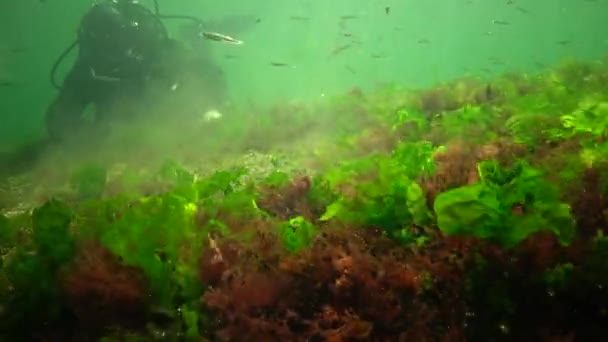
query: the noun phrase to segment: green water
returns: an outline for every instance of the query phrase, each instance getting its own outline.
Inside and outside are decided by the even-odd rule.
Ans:
[[[171,37],[183,43],[168,60],[170,78],[147,82],[138,96],[121,87],[119,96],[84,111],[82,126],[61,125],[64,140],[46,140],[45,113],[58,92],[51,84],[51,70],[61,54],[75,40],[80,20],[93,3],[88,0],[4,0],[0,5],[0,183],[0,342],[182,341],[607,341],[608,325],[608,1],[461,0],[382,1],[370,0],[286,0],[248,1],[158,0],[161,14],[195,16],[205,23],[202,37],[197,37],[190,20],[163,19]],[[76,61],[74,50],[60,63],[56,76],[60,82]],[[153,11],[153,0],[142,3]]]
[[[603,0],[592,1],[576,0],[511,1],[447,0],[408,1],[344,0],[329,1],[313,0],[282,0],[223,2],[190,0],[160,1],[161,12],[168,14],[188,14],[219,23],[231,18],[241,17],[251,22],[233,33],[246,44],[237,46],[205,41],[199,43],[209,45],[209,51],[225,73],[231,99],[235,104],[252,105],[265,105],[294,100],[310,101],[354,87],[365,89],[389,83],[396,83],[405,87],[421,87],[466,75],[489,77],[505,72],[518,71],[534,72],[569,58],[589,60],[604,54],[608,48],[608,2]],[[56,93],[49,81],[49,70],[59,54],[74,40],[80,18],[90,5],[88,0],[5,0],[0,5],[0,80],[11,83],[0,88],[0,146],[13,145],[39,137],[43,134],[42,121],[46,107]],[[178,28],[183,22],[170,21],[167,25],[177,38]],[[69,57],[60,69],[60,75],[67,70],[71,62]],[[333,56],[332,50],[349,44],[348,48]],[[271,62],[287,63],[290,67],[272,67]],[[493,20],[506,21],[508,25],[493,24]],[[293,20],[293,16],[306,17],[308,20]],[[340,16],[358,16],[346,21]],[[18,53],[7,52],[15,48],[21,49]]]

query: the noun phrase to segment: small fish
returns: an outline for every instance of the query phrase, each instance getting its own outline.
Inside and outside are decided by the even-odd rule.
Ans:
[[[210,32],[204,31],[206,32],[202,32],[202,36],[210,40],[228,42],[226,43],[236,44],[238,45],[243,44],[243,41],[234,38],[230,36],[215,32]]]
[[[500,58],[495,56],[489,56],[487,59],[492,62],[502,62],[504,61]]]
[[[570,40],[559,40],[561,41],[557,41],[556,44],[563,46],[564,46],[568,45],[572,43]]]
[[[255,21],[256,24],[261,22],[261,18],[257,18]]]
[[[0,53],[18,54],[23,53],[28,51],[28,48],[22,47],[11,47],[13,48],[1,49],[0,48]]]
[[[371,57],[375,59],[385,58],[384,57],[384,56],[379,54],[372,54]]]
[[[225,53],[224,58],[229,59],[238,59],[239,57],[240,56],[230,54],[226,54]]]
[[[343,33],[343,36],[346,37],[351,37],[354,35],[351,33]]]
[[[497,19],[493,20],[492,19],[492,24],[499,25],[510,25],[510,23],[506,21],[500,20],[495,20]]]
[[[390,14],[390,10],[391,10],[390,6],[386,6],[385,9],[385,14],[388,15]]]
[[[203,36],[202,31],[211,30],[217,32],[229,32],[234,35],[239,35],[254,29],[261,20],[260,18],[254,15],[230,15],[214,20],[206,20],[203,22],[186,22],[178,26],[178,35],[183,39],[191,43],[198,43]]]
[[[353,15],[345,15],[340,17],[341,20],[348,20],[359,19],[359,16]]]
[[[416,42],[419,44],[427,44],[431,42],[427,39],[422,38],[424,39],[420,39]]]
[[[536,68],[541,69],[545,68],[546,66],[547,65],[539,61],[533,61],[533,64]]]
[[[290,16],[290,19],[296,21],[307,21],[311,19],[310,17],[298,16]]]
[[[331,51],[331,55],[336,55],[351,47],[353,45],[349,43],[335,48]]]
[[[357,74],[355,69],[350,66],[346,65],[345,68],[347,70],[354,75],[356,75]]]
[[[271,66],[278,67],[289,67],[290,65],[286,63],[280,62],[270,62]]]
[[[0,87],[12,87],[16,85],[17,84],[13,82],[8,80],[0,80]]]
[[[527,14],[529,13],[529,10],[526,9],[521,7],[516,7],[516,10],[520,12],[520,13]]]

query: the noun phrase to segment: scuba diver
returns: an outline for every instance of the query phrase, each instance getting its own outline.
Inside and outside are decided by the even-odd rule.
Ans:
[[[111,107],[120,99],[131,99],[143,94],[148,85],[159,83],[168,90],[175,89],[181,76],[195,74],[208,85],[201,91],[211,109],[220,106],[225,99],[225,84],[220,69],[210,61],[208,56],[187,57],[189,52],[178,41],[171,39],[161,20],[165,18],[192,18],[184,16],[163,16],[158,13],[157,5],[155,13],[133,0],[103,0],[94,4],[81,20],[77,40],[71,48],[78,44],[79,50],[78,57],[60,87],[54,80],[57,63],[53,69],[52,82],[60,91],[48,108],[45,118],[46,127],[49,140],[53,142],[61,142],[75,133],[82,133],[86,123],[82,116],[88,106],[94,105],[94,122],[88,126],[101,133],[105,124],[116,119],[121,111]]]
[[[196,35],[209,40],[241,43],[228,36],[202,30],[208,25],[198,18],[185,15],[168,15],[160,14],[157,0],[153,1],[155,9],[151,10],[134,0],[97,0],[81,19],[76,40],[59,56],[51,71],[51,83],[59,91],[46,110],[45,117],[46,138],[24,146],[14,151],[0,155],[0,173],[5,174],[27,169],[47,151],[48,147],[83,138],[91,141],[107,133],[109,123],[134,115],[134,111],[127,104],[139,101],[140,106],[153,107],[147,100],[155,97],[142,98],[146,91],[160,89],[166,94],[185,88],[184,84],[194,85],[195,96],[183,102],[193,102],[204,111],[218,111],[226,101],[226,87],[222,71],[212,60],[206,48],[198,44],[194,50],[182,42],[171,38],[163,23],[164,19],[180,19],[192,22],[199,30]],[[78,56],[60,85],[56,80],[57,69],[62,62],[77,46]],[[85,117],[90,106],[94,109],[93,120]]]

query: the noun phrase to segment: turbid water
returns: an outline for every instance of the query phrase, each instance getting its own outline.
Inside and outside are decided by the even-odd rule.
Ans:
[[[608,337],[608,239],[608,173],[608,0],[457,0],[398,1],[394,0],[279,0],[231,2],[171,1],[5,0],[0,5],[0,257],[0,341],[605,341]]]
[[[245,44],[236,46],[199,40],[220,66],[230,87],[230,97],[233,102],[247,106],[252,103],[265,105],[297,99],[314,100],[325,94],[335,94],[354,86],[369,88],[393,82],[409,87],[426,86],[465,75],[491,77],[506,71],[539,71],[567,58],[589,60],[600,56],[607,50],[606,3],[600,0],[518,1],[405,1],[345,0],[327,2],[311,0],[227,2],[183,1],[159,1],[161,12],[168,14],[193,15],[213,25],[211,29],[238,36]],[[13,84],[2,86],[0,111],[4,113],[0,133],[0,145],[19,143],[42,134],[41,117],[55,93],[49,82],[49,72],[58,55],[74,40],[80,19],[92,2],[84,0],[31,1],[5,1],[1,4],[0,17],[3,28],[0,33],[0,81]],[[166,24],[175,36],[181,38],[182,27],[191,23],[183,20],[167,20]],[[61,68],[64,73],[76,54],[71,54]],[[285,63],[291,67],[274,67],[270,63]],[[152,1],[144,0],[143,4],[152,5]]]

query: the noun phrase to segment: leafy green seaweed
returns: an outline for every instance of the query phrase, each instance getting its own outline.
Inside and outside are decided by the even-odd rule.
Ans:
[[[279,225],[279,236],[288,252],[294,253],[306,247],[311,243],[317,232],[317,228],[300,215],[290,220]]]
[[[75,251],[74,246],[74,238],[70,231],[70,224],[73,218],[73,214],[66,204],[52,198],[41,206],[35,209],[31,216],[33,245],[26,249],[20,249],[14,257],[5,265],[4,272],[15,291],[7,298],[0,298],[0,304],[11,314],[6,318],[0,321],[0,328],[7,330],[12,337],[20,340],[27,335],[29,328],[42,326],[50,320],[58,318],[62,309],[60,302],[60,290],[58,284],[59,270],[72,260]],[[29,326],[22,325],[15,330],[8,330],[16,327],[16,322],[29,322]]]
[[[470,236],[495,241],[506,247],[512,247],[534,232],[545,230],[555,233],[563,245],[572,242],[575,224],[568,205],[561,202],[558,189],[543,179],[541,172],[522,162],[518,163],[507,169],[501,168],[496,161],[489,160],[481,163],[479,167],[482,181],[478,183],[450,190],[437,196],[434,205],[438,226],[445,234]]]
[[[435,148],[429,142],[401,143],[390,156],[377,155],[343,167],[340,172],[331,174],[330,182],[335,186],[352,183],[356,196],[343,196],[328,206],[325,212],[319,220],[324,221],[335,219],[341,221],[360,224],[368,227],[380,228],[393,238],[400,239],[411,224],[424,225],[429,223],[432,216],[427,206],[423,190],[413,179],[434,172],[434,163],[432,158]],[[357,182],[357,178],[363,176],[365,180]]]

